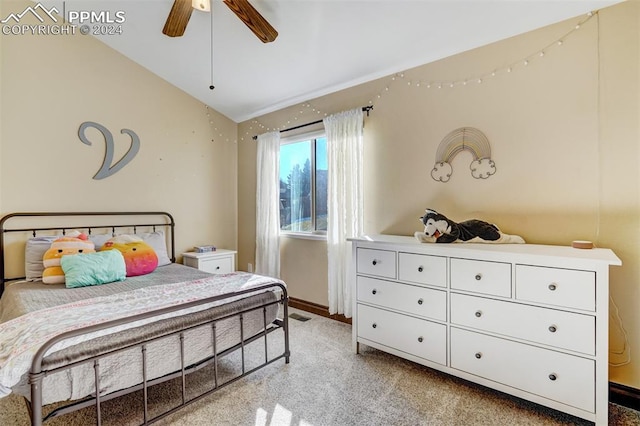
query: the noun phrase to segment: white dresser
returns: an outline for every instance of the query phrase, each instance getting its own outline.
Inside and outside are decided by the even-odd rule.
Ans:
[[[223,249],[217,249],[216,251],[203,253],[189,252],[183,254],[183,264],[187,266],[193,267],[209,273],[220,274],[230,273],[235,271],[235,261],[236,251]]]
[[[353,322],[353,346],[357,353],[361,343],[498,390],[604,425],[608,418],[608,346],[609,266],[622,263],[610,249],[575,249],[570,247],[523,244],[496,245],[488,244],[421,244],[413,237],[380,235],[352,239],[354,270],[351,283],[354,297]]]

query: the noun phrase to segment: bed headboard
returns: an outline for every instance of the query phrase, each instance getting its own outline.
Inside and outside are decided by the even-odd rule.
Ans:
[[[27,238],[34,237],[39,233],[60,233],[64,235],[67,231],[76,230],[86,231],[90,235],[95,231],[103,233],[110,231],[115,235],[117,230],[125,230],[128,234],[149,229],[156,230],[156,228],[166,229],[169,243],[168,252],[170,256],[171,262],[175,262],[175,238],[174,233],[175,223],[173,217],[168,212],[18,212],[5,215],[0,221],[0,297],[4,290],[5,282],[12,280],[24,279],[25,276],[7,277],[7,260],[9,255],[8,244],[8,234],[21,237],[10,242],[10,246],[16,246],[12,250],[19,250],[24,247],[19,241],[26,242]],[[20,253],[14,251],[10,253]]]

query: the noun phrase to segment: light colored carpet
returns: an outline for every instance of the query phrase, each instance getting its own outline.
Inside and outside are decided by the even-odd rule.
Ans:
[[[312,319],[304,322],[290,319],[291,363],[287,365],[281,360],[223,389],[160,421],[160,425],[214,425],[329,426],[364,425],[368,426],[419,425],[587,425],[592,423],[467,382],[364,346],[359,356],[351,352],[351,326],[301,311],[290,310]],[[143,417],[132,413],[142,405],[140,395],[135,394],[111,401],[103,407],[103,424],[123,426],[141,423]],[[29,425],[29,419],[22,399],[14,396],[0,399],[0,425]],[[640,425],[640,412],[610,403],[610,425]],[[179,395],[179,383],[159,385],[150,395],[155,407],[165,407]],[[87,409],[50,421],[49,425],[85,425],[95,423],[93,410]],[[208,383],[207,370],[193,374],[187,384],[197,387]],[[237,357],[221,364],[222,375],[231,370],[239,361]],[[262,353],[264,345],[260,342],[252,348],[258,354]],[[254,362],[253,351],[247,358],[247,366]]]

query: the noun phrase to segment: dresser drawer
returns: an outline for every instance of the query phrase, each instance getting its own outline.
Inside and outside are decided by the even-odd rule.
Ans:
[[[446,326],[428,321],[415,318],[364,305],[357,304],[357,335],[362,338],[439,364],[446,365],[446,349],[447,345],[446,334]]]
[[[446,287],[446,258],[444,257],[405,253],[399,253],[398,258],[399,264],[398,268],[399,280],[404,281],[435,286]]]
[[[595,409],[595,365],[594,361],[507,340],[459,329],[451,327],[451,367],[490,380],[594,413]]]
[[[451,258],[451,288],[459,290],[505,297],[511,297],[511,264],[507,263]]]
[[[474,328],[495,333],[591,355],[595,355],[595,317],[587,315],[531,306],[510,302],[494,300],[471,296],[451,293],[451,322],[455,324]]]
[[[357,272],[363,274],[371,275],[395,279],[396,277],[396,252],[392,251],[373,249],[357,248]]]
[[[203,271],[215,274],[224,274],[233,272],[234,267],[233,262],[233,257],[223,257],[219,258],[207,259],[200,260],[199,265],[199,269]]]
[[[357,300],[359,301],[409,313],[415,315],[434,319],[442,321],[446,321],[446,292],[422,287],[403,284],[360,276],[357,279]]]
[[[523,265],[516,265],[516,298],[520,300],[591,311],[595,311],[596,293],[595,272]]]

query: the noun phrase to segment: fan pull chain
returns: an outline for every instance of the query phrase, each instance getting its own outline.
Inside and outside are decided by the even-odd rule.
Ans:
[[[210,90],[214,90],[215,86],[213,85],[214,79],[214,22],[214,12],[213,7],[211,7],[210,14],[210,61],[211,83],[209,87]]]

